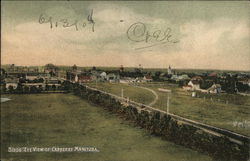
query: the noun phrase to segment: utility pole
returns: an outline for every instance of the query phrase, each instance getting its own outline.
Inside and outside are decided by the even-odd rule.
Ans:
[[[169,114],[169,100],[170,102],[169,93],[171,92],[168,92],[167,101],[167,114]]]
[[[121,96],[123,99],[124,95],[124,89],[122,87],[121,92]]]
[[[158,88],[158,90],[163,92],[167,92],[167,114],[169,114],[170,98],[171,90],[168,89]]]

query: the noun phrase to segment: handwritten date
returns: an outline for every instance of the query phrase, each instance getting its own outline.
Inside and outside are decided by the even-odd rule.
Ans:
[[[51,16],[45,15],[47,14],[41,14],[39,17],[39,21],[38,19],[39,24],[49,23],[51,29],[56,28],[60,26],[61,26],[65,28],[74,27],[76,31],[78,31],[80,27],[85,28],[89,23],[91,26],[92,32],[96,31],[95,30],[95,21],[93,19],[93,10],[91,10],[91,12],[87,17],[85,21],[73,20],[74,21],[67,19],[62,19],[56,20]]]

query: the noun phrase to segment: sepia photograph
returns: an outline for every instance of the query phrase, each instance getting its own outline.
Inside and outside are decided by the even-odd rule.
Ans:
[[[126,1],[84,1],[58,0],[50,1],[28,0],[2,0],[1,5],[1,64],[0,68],[1,116],[1,161],[250,161],[250,5],[249,1],[138,1],[134,0]]]

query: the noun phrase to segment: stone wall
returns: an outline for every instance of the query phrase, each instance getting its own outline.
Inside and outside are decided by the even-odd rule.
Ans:
[[[226,135],[221,135],[215,132],[197,126],[179,119],[160,111],[149,109],[145,107],[131,104],[127,103],[107,93],[100,91],[81,85],[77,84],[73,84],[73,90],[74,94],[79,96],[84,99],[88,100],[90,102],[98,105],[108,110],[118,114],[122,116],[123,118],[131,120],[137,125],[145,129],[150,133],[154,135],[160,136],[167,140],[171,141],[177,144],[185,146],[207,154],[211,156],[216,160],[231,161],[229,160],[243,161],[247,161],[249,158],[249,140],[246,140],[241,143],[238,143],[229,139]]]

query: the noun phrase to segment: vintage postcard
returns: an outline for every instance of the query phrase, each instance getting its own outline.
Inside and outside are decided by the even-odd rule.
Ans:
[[[73,1],[69,0],[55,1],[8,1],[1,1],[1,139],[1,161],[249,161],[250,133],[250,1]]]

